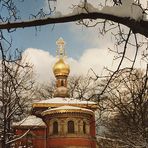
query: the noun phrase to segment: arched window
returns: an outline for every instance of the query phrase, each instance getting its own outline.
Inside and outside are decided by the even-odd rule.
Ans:
[[[53,134],[58,134],[58,123],[59,122],[55,121],[53,123]]]
[[[65,81],[61,80],[61,86],[64,86],[64,82]]]
[[[68,133],[74,133],[74,121],[68,121]]]
[[[83,121],[83,133],[86,134],[86,122]]]

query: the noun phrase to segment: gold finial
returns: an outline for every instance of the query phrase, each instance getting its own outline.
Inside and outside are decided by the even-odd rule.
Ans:
[[[58,46],[57,51],[58,60],[57,61],[54,65],[53,67],[53,71],[56,77],[59,76],[66,76],[67,77],[69,75],[70,69],[69,65],[65,63],[64,59],[65,57],[65,48],[64,50],[65,40],[64,42],[63,38],[60,37],[56,42],[57,46]]]
[[[65,56],[65,48],[64,50],[65,42],[63,39],[63,38],[60,37],[56,42],[56,43],[58,47],[57,52],[57,56],[59,56],[59,58],[64,58]]]

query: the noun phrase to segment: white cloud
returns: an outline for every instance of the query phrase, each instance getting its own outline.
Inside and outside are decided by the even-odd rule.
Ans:
[[[56,12],[60,12],[64,15],[66,15],[72,12],[73,11],[73,7],[78,5],[83,2],[85,1],[82,0],[57,0],[56,2],[54,1],[50,1],[51,8],[57,7],[56,8],[55,14]],[[93,0],[88,0],[87,2],[96,7],[98,7],[100,3],[104,4],[106,2],[102,2],[102,0],[95,0],[91,1]],[[44,0],[44,10],[48,12],[49,10],[48,1]]]
[[[112,67],[112,63],[113,55],[108,53],[109,52],[105,49],[99,49],[95,48],[93,49],[89,49],[84,52],[79,61],[80,62],[82,67],[83,67],[83,72],[84,70],[86,74],[91,67],[97,74],[100,74],[101,73],[104,66],[112,68],[110,67]]]
[[[73,5],[77,5],[80,1],[81,0],[64,0],[60,1],[62,0],[57,0],[57,4],[56,11],[59,11],[63,14],[67,14],[73,11],[72,10]]]
[[[55,61],[55,59],[49,52],[41,50],[42,49],[40,49],[29,48],[25,50],[23,54],[23,57],[26,57],[26,60],[32,64],[33,64],[34,70],[35,75],[38,82],[50,82],[50,79],[53,78],[52,70],[52,66]]]
[[[87,75],[91,67],[96,73],[100,74],[103,68],[103,66],[107,66],[111,67],[111,61],[113,57],[113,56],[107,53],[107,50],[102,50],[95,48],[93,49],[87,49],[80,58],[81,59],[77,60],[71,57],[67,58],[66,60],[70,66],[71,71],[70,74],[71,75]],[[52,73],[52,68],[56,60],[56,57],[54,57],[48,52],[40,49],[28,48],[28,50],[27,48],[23,54],[23,58],[27,56],[26,60],[33,64],[34,68],[34,72],[36,76],[38,82],[50,82],[50,80],[54,78],[53,71]],[[103,58],[106,57],[106,59]]]
[[[67,58],[66,60],[70,66],[71,71],[70,74],[71,75],[81,75],[94,74],[90,72],[90,68],[92,68],[95,73],[99,75],[102,74],[103,67],[107,67],[113,70],[117,67],[119,60],[115,61],[117,62],[112,62],[114,56],[113,53],[108,52],[106,49],[100,49],[95,48],[91,49],[87,49],[80,58],[80,59],[77,60],[71,57]],[[57,59],[54,57],[48,52],[40,49],[28,48],[28,50],[27,48],[23,54],[23,57],[28,57],[25,59],[34,65],[34,72],[36,75],[37,82],[46,83],[50,83],[50,80],[54,78],[53,71],[52,73],[52,68]],[[141,68],[139,67],[145,68],[145,67],[144,63],[139,62],[140,60],[140,56],[137,56],[138,59],[136,63],[136,67]],[[125,61],[123,65],[124,66],[128,66],[130,65],[129,61]]]

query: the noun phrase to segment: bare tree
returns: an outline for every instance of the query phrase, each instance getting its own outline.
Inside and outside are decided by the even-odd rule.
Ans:
[[[12,140],[13,136],[13,131],[11,127],[13,121],[17,121],[21,119],[28,112],[29,103],[31,98],[32,93],[32,87],[34,83],[32,76],[32,69],[31,65],[29,65],[19,57],[15,57],[14,59],[14,55],[10,55],[10,52],[8,48],[8,50],[4,50],[2,46],[2,44],[0,44],[1,57],[0,70],[0,101],[1,105],[0,107],[1,111],[0,116],[0,124],[1,134],[0,132],[2,145],[3,148],[7,147],[8,148],[10,147],[9,142],[9,140]]]
[[[74,98],[82,100],[88,100],[92,99],[93,94],[95,94],[97,89],[97,85],[94,85],[94,84],[91,78],[90,77],[78,76],[70,76],[68,79],[68,87],[67,85],[69,92],[69,94],[71,98]],[[48,85],[44,85],[38,86],[37,87],[35,94],[36,97],[38,97],[38,99],[45,99],[52,98],[54,93],[55,87],[55,83],[52,82],[52,83]]]
[[[102,117],[103,122],[102,123],[106,128],[106,134],[112,138],[117,139],[125,143],[128,147],[132,147],[147,148],[148,146],[148,84],[147,82],[148,78],[147,74],[148,72],[148,68],[145,74],[144,73],[144,72],[140,70],[135,70],[131,72],[123,71],[119,74],[121,75],[116,75],[116,77],[112,83],[110,83],[106,91],[106,99],[100,101],[100,106],[104,109],[104,113]],[[101,102],[104,102],[102,106]]]
[[[13,22],[9,22],[3,23],[0,25],[0,29],[4,29],[19,28],[29,27],[50,24],[63,23],[67,22],[80,21],[86,19],[94,20],[99,19],[103,19],[108,20],[122,24],[128,27],[135,33],[139,33],[147,37],[148,37],[148,30],[147,32],[148,21],[143,18],[140,18],[140,20],[136,20],[129,17],[131,16],[124,17],[116,15],[118,14],[113,14],[108,12],[104,13],[105,12],[101,11],[96,12],[95,10],[93,11],[89,11],[89,9],[87,1],[84,1],[84,5],[79,6],[82,10],[77,13],[78,14],[73,14],[73,13],[67,16],[57,17],[54,18],[49,16],[50,17],[43,18],[37,18],[34,20],[25,21]],[[143,8],[139,2],[138,0],[137,2],[133,2],[133,6],[136,5],[140,8],[143,15],[142,17],[144,17],[145,14],[146,16],[147,9]],[[113,1],[113,3],[114,7],[118,5],[122,6],[122,2],[117,1]],[[54,0],[48,0],[49,4],[50,16],[52,13],[52,9],[50,5],[50,3]],[[38,13],[40,17],[42,16],[44,17],[47,15],[42,11],[39,13]],[[103,6],[103,4],[98,2],[98,4]],[[11,0],[11,4],[13,1]],[[5,3],[7,2],[5,1],[4,1]],[[87,24],[89,24],[88,22]],[[54,8],[53,9],[54,11]]]
[[[88,27],[93,27],[98,26],[98,32],[102,35],[109,33],[114,36],[115,42],[115,49],[109,49],[117,54],[114,60],[120,59],[117,69],[114,71],[110,71],[110,79],[108,79],[108,84],[110,83],[114,75],[117,74],[120,69],[122,69],[123,63],[126,59],[132,63],[128,66],[132,71],[136,62],[138,53],[142,48],[142,57],[146,59],[148,54],[146,50],[148,46],[147,41],[148,33],[147,28],[148,24],[147,17],[147,6],[143,6],[140,0],[129,0],[124,1],[120,0],[111,0],[113,1],[106,0],[102,1],[98,1],[98,9],[94,8],[91,3],[87,2],[87,0],[81,1],[81,3],[76,5],[72,5],[72,13],[65,15],[56,16],[56,4],[57,0],[47,0],[49,8],[48,12],[46,12],[41,7],[36,14],[30,14],[28,21],[21,20],[21,16],[19,16],[18,10],[16,6],[16,2],[13,0],[2,0],[0,3],[2,7],[2,12],[4,8],[8,13],[8,15],[1,15],[0,20],[1,20],[0,27],[1,30],[6,29],[9,31],[7,32],[13,31],[17,28],[31,27],[52,24],[72,22],[78,21],[77,22],[78,25],[82,25]],[[127,53],[131,47],[135,49],[135,51],[132,58],[128,57]],[[147,38],[140,41],[138,39],[138,33],[142,35]],[[106,85],[103,90],[99,93],[98,98],[103,94],[108,85]],[[120,10],[122,10],[124,14],[119,14]],[[95,78],[100,78],[100,75]]]
[[[116,94],[111,87],[116,79],[123,72],[122,65],[124,60],[128,60],[132,63],[127,69],[131,75],[134,68],[135,61],[137,60],[137,55],[141,48],[143,49],[142,54],[143,58],[145,59],[147,64],[148,55],[147,51],[148,45],[147,39],[148,35],[148,28],[147,30],[148,22],[146,18],[147,16],[147,7],[144,8],[141,4],[139,0],[131,1],[133,2],[128,5],[134,13],[133,9],[139,10],[139,14],[140,14],[138,18],[134,18],[133,16],[128,15],[126,16],[122,15],[118,15],[118,12],[114,13],[109,13],[108,11],[104,13],[103,9],[109,8],[113,9],[119,7],[118,11],[120,11],[125,1],[119,0],[112,0],[114,1],[105,0],[104,3],[98,1],[98,5],[102,9],[99,11],[94,8],[85,0],[79,5],[73,7],[73,13],[63,16],[52,16],[56,6],[52,8],[50,4],[54,1],[55,2],[57,0],[48,0],[49,4],[49,13],[45,13],[41,8],[37,14],[31,15],[32,19],[25,21],[20,19],[17,15],[17,9],[14,0],[2,0],[0,3],[3,7],[8,10],[8,16],[0,16],[1,21],[0,25],[1,33],[3,29],[7,29],[9,32],[13,31],[12,29],[38,26],[49,24],[65,23],[69,22],[73,22],[77,21],[77,24],[89,27],[99,26],[98,29],[99,33],[103,35],[109,33],[114,36],[115,42],[115,49],[109,49],[117,54],[115,60],[120,58],[119,64],[116,70],[114,71],[109,70],[109,75],[107,81],[102,89],[98,93],[94,95],[99,103],[100,111],[103,113],[112,113],[114,116],[114,107],[112,108],[111,104],[115,104],[113,100],[103,97],[102,101],[101,96],[106,94],[111,95]],[[135,51],[133,54],[133,58],[129,58],[127,55],[127,51],[128,51],[130,47],[134,47]],[[120,102],[118,106],[117,111],[120,111],[120,104],[123,104],[122,107],[126,107],[129,110],[123,102]],[[144,35],[144,39],[140,41],[138,39],[138,34]],[[114,83],[117,84],[114,88],[119,88],[122,81],[118,81],[121,83]],[[95,74],[97,80],[103,78]],[[106,7],[108,2],[111,2],[110,7]],[[103,112],[106,110],[106,107],[110,107],[107,112]],[[81,97],[84,91],[82,91],[79,97]],[[121,89],[120,91],[120,95],[122,94]],[[119,114],[115,117],[120,117]],[[147,80],[147,74],[145,79]],[[143,92],[146,93],[146,91]]]
[[[95,94],[97,89],[97,85],[94,84],[91,78],[92,77],[87,76],[89,77],[79,76],[71,76],[73,77],[69,77],[68,81],[68,85],[70,96],[70,97],[75,98],[82,100],[88,100],[92,99],[93,94]]]
[[[50,83],[45,85],[46,84],[38,84],[35,89],[34,98],[36,98],[38,100],[45,100],[51,98],[53,98],[54,89],[55,87],[55,83],[54,82]]]

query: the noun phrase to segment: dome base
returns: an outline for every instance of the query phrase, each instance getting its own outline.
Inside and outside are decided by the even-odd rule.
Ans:
[[[56,89],[54,93],[54,97],[64,97],[62,98],[66,97],[69,97],[69,93],[67,88],[63,86],[56,88]]]

